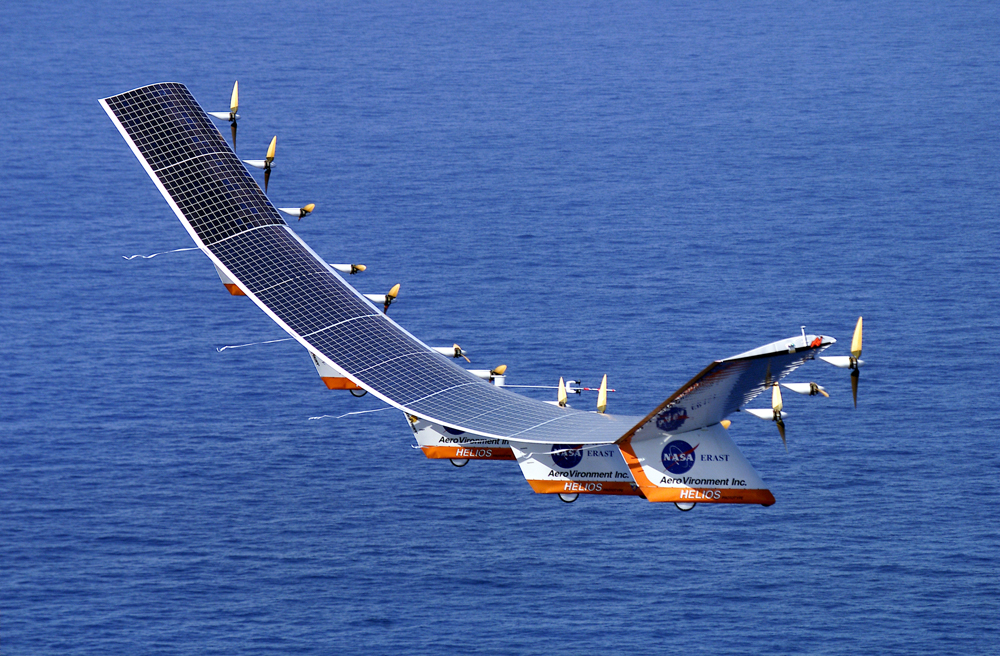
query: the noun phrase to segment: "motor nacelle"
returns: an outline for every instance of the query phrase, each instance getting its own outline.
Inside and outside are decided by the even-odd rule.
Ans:
[[[366,271],[366,266],[362,264],[331,264],[330,266],[339,272],[352,275]]]
[[[497,386],[503,386],[505,383],[505,373],[507,366],[505,365],[500,365],[492,370],[466,370],[470,373],[477,377],[487,381]]]

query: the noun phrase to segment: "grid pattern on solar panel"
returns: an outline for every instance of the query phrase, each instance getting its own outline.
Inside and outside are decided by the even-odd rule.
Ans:
[[[568,412],[515,395],[484,383],[437,353],[429,350],[347,289],[346,285],[324,267],[282,227],[265,227],[240,234],[210,247],[224,265],[233,273],[283,321],[297,333],[306,337],[316,351],[325,355],[360,381],[406,407],[472,430],[509,435],[564,415]]]
[[[639,421],[640,417],[602,415],[562,409],[526,398],[496,387],[483,385],[446,389],[429,398],[411,403],[413,411],[453,417],[457,424],[471,429],[529,441],[567,442],[614,441]]]
[[[324,266],[281,226],[267,226],[243,232],[208,247],[240,281],[283,321],[303,337],[353,318],[373,314],[373,308],[356,294],[341,280]]]
[[[176,83],[164,83],[141,88],[106,99],[109,105],[119,119],[146,160],[155,171],[209,153],[226,153],[229,149],[222,136],[184,86]]]
[[[317,351],[387,399],[438,422],[486,434],[563,442],[584,440],[613,441],[636,421],[633,417],[612,418],[557,407],[529,399],[486,383],[419,342],[374,308],[297,240],[184,85],[168,84],[151,85],[104,100],[121,125],[201,241],[257,300]]]
[[[364,384],[414,412],[474,431],[505,436],[522,433],[522,439],[534,439],[535,434],[551,434],[551,439],[567,439],[562,424],[531,430],[573,412],[557,408],[490,386],[419,342],[350,291],[339,277],[325,268],[282,227],[259,227],[210,246],[210,250],[272,311],[315,349]],[[614,439],[629,426],[611,425],[606,421],[598,426],[608,428],[594,439]],[[596,425],[586,422],[578,427],[582,433],[591,434]]]
[[[285,224],[206,114],[182,84],[165,83],[133,90],[105,100],[142,155],[204,243],[210,244],[253,227]]]

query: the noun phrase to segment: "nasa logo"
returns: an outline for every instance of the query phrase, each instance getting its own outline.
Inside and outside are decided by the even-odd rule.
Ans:
[[[672,474],[678,475],[687,473],[695,464],[695,450],[699,445],[692,447],[686,442],[682,440],[675,440],[668,443],[664,448],[662,452],[661,459],[666,470]]]
[[[656,427],[666,432],[670,432],[674,431],[682,425],[688,418],[685,408],[680,407],[673,407],[665,410],[656,417]]]
[[[449,434],[457,436],[464,435],[465,433],[464,431],[458,430],[445,426],[443,426],[444,430]]]
[[[582,445],[561,445],[557,444],[552,446],[552,459],[555,464],[561,468],[566,469],[570,469],[578,465],[581,461],[583,456]]]

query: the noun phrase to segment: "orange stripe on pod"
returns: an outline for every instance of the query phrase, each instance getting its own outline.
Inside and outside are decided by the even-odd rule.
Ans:
[[[328,389],[335,390],[348,390],[363,389],[348,378],[340,377],[321,377],[322,381],[324,382]]]
[[[238,285],[231,283],[223,283],[231,295],[238,296],[247,296]]]
[[[769,506],[775,503],[775,499],[770,491],[766,489],[699,488],[680,487],[670,488],[659,487],[654,489],[643,489],[650,502],[686,502],[709,503],[757,504]]]
[[[775,500],[771,492],[765,489],[700,488],[680,487],[660,487],[651,482],[645,474],[638,458],[631,447],[631,436],[619,445],[622,454],[636,482],[647,499],[651,502],[680,502],[758,504],[768,506],[774,504]]]
[[[426,457],[430,459],[459,459],[482,460],[517,460],[512,451],[509,447],[498,447],[489,445],[479,446],[429,446],[421,447]]]
[[[534,491],[541,494],[555,494],[559,493],[570,494],[578,493],[583,494],[628,495],[642,496],[642,493],[638,487],[629,482],[621,481],[573,481],[565,480],[529,480],[528,482]]]

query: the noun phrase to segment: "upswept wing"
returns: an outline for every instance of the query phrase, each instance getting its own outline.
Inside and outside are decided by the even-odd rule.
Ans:
[[[312,250],[286,224],[184,85],[162,82],[99,101],[199,248],[269,316],[304,347],[346,373],[352,381],[386,402],[407,413],[455,429],[494,438],[517,439],[523,442],[592,444],[614,442],[639,418],[606,415],[561,408],[523,397],[480,380],[413,337],[362,296]]]
[[[656,432],[675,434],[704,428],[720,422],[728,415],[736,411],[800,366],[837,341],[829,336],[801,335],[789,339],[777,341],[758,348],[711,364],[679,389],[620,438],[617,442],[622,443],[647,426],[657,431],[643,431],[643,435],[652,435]]]

